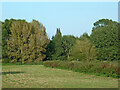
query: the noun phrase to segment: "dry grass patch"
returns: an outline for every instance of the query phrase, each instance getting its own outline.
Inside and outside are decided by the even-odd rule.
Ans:
[[[55,69],[47,67],[45,67],[42,65],[6,65],[2,67],[2,72],[24,72],[22,73],[7,73],[2,75],[2,87],[5,88],[117,88],[118,86],[118,80],[116,78],[106,77],[97,76],[84,74],[83,73],[68,71],[69,70]]]

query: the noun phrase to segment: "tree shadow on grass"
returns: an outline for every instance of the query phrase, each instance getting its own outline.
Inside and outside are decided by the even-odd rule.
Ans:
[[[0,75],[13,74],[15,74],[26,73],[22,71],[10,71],[8,72],[3,72],[1,73],[0,71]]]

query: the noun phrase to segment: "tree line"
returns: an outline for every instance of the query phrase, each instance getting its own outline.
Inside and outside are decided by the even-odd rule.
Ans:
[[[92,28],[92,32],[90,36],[86,33],[85,33],[79,37],[76,37],[72,35],[62,35],[60,28],[57,28],[55,36],[52,37],[52,39],[49,38],[46,33],[46,29],[44,25],[43,27],[43,24],[38,22],[39,21],[33,20],[32,22],[28,23],[27,21],[19,19],[20,20],[13,19],[9,19],[11,20],[6,19],[4,22],[0,22],[2,23],[2,44],[1,43],[2,47],[2,62],[7,63],[17,63],[15,62],[26,63],[36,62],[38,63],[42,61],[51,60],[74,60],[83,61],[88,60],[86,61],[99,60],[107,60],[111,61],[116,60],[120,60],[119,47],[119,34],[118,29],[119,23],[116,22],[108,19],[103,19],[99,20],[93,24],[95,26]]]

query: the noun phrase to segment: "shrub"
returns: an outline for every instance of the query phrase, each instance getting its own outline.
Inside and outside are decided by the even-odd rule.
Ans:
[[[96,75],[100,75],[110,77],[116,77],[116,79],[119,75],[118,74],[118,68],[117,64],[118,66],[117,62],[113,62],[107,61],[108,62],[100,61],[89,61],[91,62],[87,61],[62,61],[56,60],[58,61],[46,61],[42,63],[46,66],[53,67],[54,69],[54,67],[56,68],[67,69],[77,72],[91,73]]]

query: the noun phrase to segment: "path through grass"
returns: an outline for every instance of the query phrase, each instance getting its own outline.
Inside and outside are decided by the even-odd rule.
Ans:
[[[118,79],[109,77],[105,77],[90,75],[85,74],[77,72],[70,71],[66,70],[50,68],[51,67],[46,67],[42,65],[3,65],[2,70],[3,70],[2,81],[2,87],[5,88],[117,88],[118,86]]]

